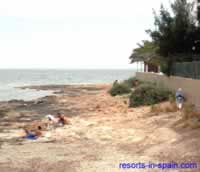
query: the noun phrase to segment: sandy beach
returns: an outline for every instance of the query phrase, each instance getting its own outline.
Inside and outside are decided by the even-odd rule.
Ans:
[[[200,144],[199,140],[200,134],[200,129],[195,129],[176,127],[173,124],[181,118],[179,112],[152,114],[150,107],[128,108],[127,96],[115,97],[111,97],[108,93],[109,85],[48,85],[44,86],[31,86],[27,88],[39,90],[54,90],[54,95],[48,96],[32,101],[19,101],[15,100],[7,102],[0,102],[0,110],[7,110],[7,115],[0,115],[0,171],[3,172],[62,172],[101,172],[132,171],[137,172],[162,171],[158,169],[120,169],[119,164],[124,162],[127,163],[147,163],[170,162],[183,163],[194,162],[200,165]],[[23,134],[22,126],[44,119],[45,115],[57,113],[62,111],[70,120],[72,124],[49,131],[45,131],[46,137],[42,137],[34,141],[20,139]],[[184,171],[183,169],[174,169],[172,170],[166,170],[175,172]],[[199,171],[199,169],[187,170],[189,172]]]

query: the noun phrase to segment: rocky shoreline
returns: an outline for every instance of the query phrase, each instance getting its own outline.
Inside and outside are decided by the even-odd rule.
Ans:
[[[77,116],[81,114],[81,110],[77,107],[78,108],[70,108],[70,103],[66,102],[70,97],[75,98],[79,97],[81,95],[94,94],[110,86],[108,85],[97,85],[99,86],[93,85],[38,85],[40,86],[35,86],[17,87],[23,89],[32,89],[40,91],[41,90],[49,90],[53,91],[53,94],[48,96],[42,97],[35,100],[28,101],[20,100],[15,100],[15,99],[8,101],[0,101],[0,118],[1,122],[0,127],[0,132],[8,129],[15,129],[28,123],[44,118],[45,115],[50,114],[54,114],[60,112],[64,113],[67,117]]]

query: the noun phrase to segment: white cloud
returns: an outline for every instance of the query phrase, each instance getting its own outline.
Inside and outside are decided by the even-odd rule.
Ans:
[[[77,16],[122,16],[131,16],[137,13],[143,13],[147,12],[153,8],[160,6],[161,0],[148,1],[142,0],[138,1],[128,0],[123,1],[121,0],[83,0],[85,1],[79,0],[24,0],[0,0],[0,14],[8,16],[22,16],[33,17],[37,16],[39,17],[43,16],[48,17],[54,17]]]
[[[82,68],[86,67],[93,68],[109,68],[128,67],[129,62],[128,58],[136,43],[144,39],[148,38],[144,31],[153,25],[153,21],[152,8],[158,9],[162,0],[147,1],[143,0],[138,1],[128,0],[123,1],[121,0],[72,0],[16,0],[0,0],[0,53],[1,59],[0,68],[11,68]]]

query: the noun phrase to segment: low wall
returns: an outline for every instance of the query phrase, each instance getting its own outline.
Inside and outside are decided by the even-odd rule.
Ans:
[[[153,82],[157,83],[159,86],[168,88],[169,89],[175,91],[179,88],[182,88],[185,95],[188,101],[189,102],[193,104],[198,108],[200,108],[200,80],[191,79],[189,78],[178,77],[170,76],[172,77],[167,77],[167,76],[154,73],[144,73],[138,72],[137,74],[136,72],[136,77],[140,80],[146,81]]]

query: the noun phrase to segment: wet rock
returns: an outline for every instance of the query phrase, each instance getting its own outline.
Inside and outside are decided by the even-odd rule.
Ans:
[[[37,101],[33,104],[38,104],[36,105],[42,104],[46,101],[43,100],[39,100]]]
[[[23,100],[14,99],[9,101],[7,102],[9,103],[18,103],[22,104],[26,102]]]

